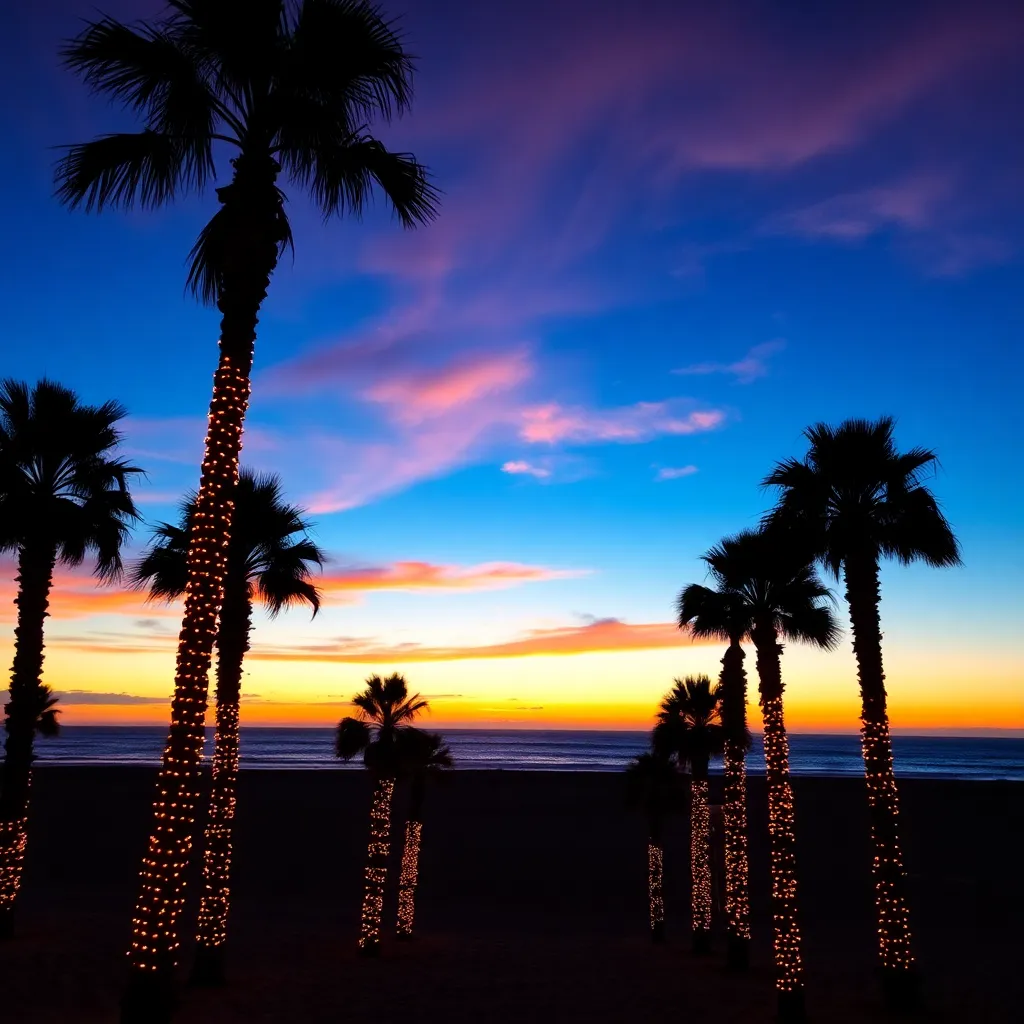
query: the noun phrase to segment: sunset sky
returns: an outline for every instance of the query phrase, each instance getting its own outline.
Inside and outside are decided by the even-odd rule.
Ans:
[[[963,544],[963,569],[884,568],[882,616],[893,729],[908,731],[1024,730],[1021,341],[1024,324],[1024,132],[1024,20],[1019,3],[723,4],[415,0],[391,5],[420,64],[413,112],[381,133],[428,164],[445,197],[435,225],[404,233],[380,206],[362,221],[323,226],[296,191],[290,196],[297,254],[282,261],[261,316],[243,464],[280,474],[289,497],[310,509],[318,542],[330,552],[322,614],[258,618],[244,689],[243,724],[333,724],[368,673],[400,670],[432,702],[434,725],[644,727],[673,676],[719,670],[720,646],[686,642],[671,622],[678,589],[706,577],[699,556],[723,536],[754,524],[771,499],[757,485],[776,459],[804,452],[800,430],[813,421],[894,414],[900,445],[935,447],[942,469],[931,483]],[[217,316],[183,294],[186,253],[214,206],[209,194],[158,212],[67,213],[51,198],[55,147],[132,124],[59,68],[56,49],[98,6],[78,0],[41,0],[0,10],[5,270],[0,277],[4,377],[59,379],[93,403],[117,397],[130,409],[124,450],[149,474],[137,494],[148,524],[173,517],[180,494],[196,484],[217,341]],[[48,623],[45,681],[60,693],[66,723],[166,721],[179,611],[59,569]],[[787,721],[795,731],[855,731],[859,702],[848,636],[836,654],[786,649]],[[15,586],[9,560],[0,581],[0,657],[10,660]],[[99,2],[120,19],[153,15],[160,3]]]

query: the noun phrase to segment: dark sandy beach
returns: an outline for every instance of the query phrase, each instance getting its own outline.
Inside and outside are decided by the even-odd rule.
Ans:
[[[719,953],[699,961],[689,954],[687,842],[683,818],[671,823],[666,854],[668,945],[652,948],[646,933],[646,849],[644,821],[622,809],[622,777],[610,774],[460,772],[428,795],[416,940],[408,945],[387,941],[380,961],[360,960],[354,951],[370,793],[363,773],[319,771],[242,772],[228,987],[218,991],[183,990],[180,1022],[492,1022],[771,1021],[774,1016],[763,779],[751,781],[752,861],[755,935],[754,968],[744,977],[725,973]],[[0,947],[0,1017],[5,1022],[113,1022],[153,778],[153,769],[43,767],[34,775],[32,835],[17,939]],[[927,1002],[916,1020],[1006,1023],[1024,1019],[1024,874],[1020,871],[1024,824],[1024,788],[1022,784],[909,780],[902,783],[904,845],[910,870],[916,938]],[[873,974],[873,920],[863,788],[860,780],[796,779],[808,1007],[813,1021],[848,1022],[884,1019]]]

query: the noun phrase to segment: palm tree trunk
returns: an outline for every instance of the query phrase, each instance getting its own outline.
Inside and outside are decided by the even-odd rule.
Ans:
[[[873,868],[878,922],[879,958],[887,998],[892,1004],[902,1005],[914,1001],[916,984],[912,951],[905,872],[898,834],[898,795],[894,773],[883,666],[879,609],[880,595],[877,560],[870,555],[848,560],[844,566],[846,589],[862,699],[862,749],[865,767],[871,836],[874,849]]]
[[[370,821],[370,831],[361,918],[359,949],[364,956],[375,956],[379,953],[382,912],[387,875],[387,862],[390,846],[390,824],[391,806],[394,789],[394,779],[386,777],[377,777],[375,781]]]
[[[745,655],[737,638],[731,643],[722,660],[721,680],[723,691],[722,719],[726,734],[724,765],[724,819],[726,876],[725,897],[728,936],[727,963],[731,968],[744,969],[749,965],[750,930],[749,883],[745,756],[747,744],[746,701],[746,676],[743,666]]]
[[[173,973],[180,947],[179,917],[183,908],[186,872],[192,847],[200,780],[209,669],[221,603],[233,509],[230,494],[237,480],[242,431],[250,390],[250,377],[258,313],[278,257],[280,231],[275,180],[278,167],[269,157],[260,163],[244,156],[236,158],[233,184],[217,191],[224,206],[226,247],[222,255],[221,289],[218,306],[222,314],[219,364],[215,374],[201,477],[189,542],[186,600],[178,647],[175,684],[169,732],[156,785],[152,828],[142,865],[129,954],[131,973],[121,1006],[121,1024],[165,1024],[173,1009]]]
[[[703,955],[711,951],[712,897],[710,851],[710,831],[708,797],[708,773],[706,763],[691,764],[691,797],[690,820],[692,938],[694,953]]]
[[[664,861],[661,831],[661,820],[659,814],[652,814],[649,825],[648,861],[649,912],[651,936],[654,943],[663,943],[665,939],[664,901],[663,890],[663,867]]]
[[[772,880],[773,939],[779,1019],[785,1021],[799,1021],[805,1019],[801,934],[798,915],[798,885],[794,806],[789,770],[789,748],[783,713],[783,688],[780,657],[782,649],[772,626],[761,626],[752,633],[756,649],[763,723],[769,818],[770,855]]]
[[[29,540],[19,549],[18,572],[17,621],[15,631],[15,648],[6,714],[5,755],[0,783],[0,939],[13,935],[15,902],[20,888],[27,839],[27,821],[34,737],[38,707],[37,695],[40,687],[44,654],[44,623],[48,613],[49,596],[56,559],[56,545],[45,541]]]
[[[233,822],[235,813],[239,758],[239,709],[243,659],[249,648],[251,612],[247,581],[230,577],[226,584],[218,637],[216,729],[209,811],[204,837],[203,888],[198,922],[197,945],[191,981],[199,985],[216,985],[224,982],[224,948],[230,904],[230,886]]]
[[[405,827],[403,851],[400,871],[398,893],[398,908],[396,930],[397,938],[408,939],[412,937],[415,914],[416,889],[418,882],[418,867],[419,855],[422,839],[422,809],[425,792],[425,779],[420,772],[413,777],[409,814]]]

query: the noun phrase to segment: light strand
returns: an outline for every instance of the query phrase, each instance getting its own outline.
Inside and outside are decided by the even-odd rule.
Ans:
[[[663,868],[663,848],[659,845],[649,841],[648,848],[648,873],[650,926],[653,935],[658,938],[664,927]]]
[[[422,823],[410,819],[406,824],[399,881],[397,922],[396,931],[399,937],[408,938],[412,936],[415,913],[415,902],[418,879],[418,864],[422,833]]]
[[[14,902],[19,891],[27,845],[27,829],[28,819],[26,815],[18,819],[0,820],[0,913],[6,913]]]
[[[371,810],[369,842],[358,946],[364,954],[375,954],[379,947],[384,895],[387,876],[387,860],[390,843],[390,814],[394,788],[394,780],[386,778],[376,780]]]
[[[691,804],[690,843],[692,883],[691,892],[691,924],[696,941],[703,942],[710,936],[712,919],[712,894],[710,860],[710,822],[708,800],[708,782],[704,779],[691,779]]]
[[[747,842],[746,787],[745,753],[743,744],[729,741],[726,746],[724,765],[724,801],[723,812],[725,839],[725,862],[726,866],[725,899],[727,926],[730,934],[743,941],[750,939],[749,873]]]

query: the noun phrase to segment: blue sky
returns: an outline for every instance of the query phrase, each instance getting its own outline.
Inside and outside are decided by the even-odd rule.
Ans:
[[[259,630],[256,640],[298,659],[260,663],[268,703],[314,702],[354,688],[367,671],[398,667],[439,693],[456,677],[461,696],[451,720],[547,722],[494,709],[528,675],[550,699],[551,721],[614,720],[631,726],[675,672],[717,669],[716,652],[672,649],[665,638],[676,591],[702,574],[698,556],[723,535],[752,524],[768,501],[756,485],[775,459],[802,452],[801,429],[812,421],[895,414],[901,444],[934,446],[943,464],[934,486],[965,547],[963,570],[887,570],[883,610],[896,724],[925,727],[1024,727],[1019,644],[1022,506],[1020,405],[1024,146],[1013,101],[1023,91],[1024,19],[1014,4],[789,5],[583,4],[475,4],[451,1],[409,4],[402,25],[420,64],[414,112],[381,133],[429,164],[445,199],[435,225],[403,233],[382,210],[326,229],[295,193],[291,196],[298,251],[279,268],[261,318],[245,462],[281,474],[289,494],[312,510],[339,597],[313,625],[297,614]],[[6,375],[31,379],[50,374],[95,401],[117,396],[130,408],[126,445],[150,476],[139,492],[148,520],[170,517],[176,496],[196,481],[218,321],[183,294],[185,254],[212,207],[209,195],[157,212],[67,213],[51,199],[54,147],[128,125],[125,115],[88,96],[57,63],[56,48],[93,9],[73,0],[50,0],[0,13],[0,73],[7,158],[0,166],[7,237],[16,243],[0,283]],[[114,665],[128,695],[168,691],[174,619],[129,608],[89,615],[57,600],[50,662],[57,686],[101,690]],[[855,686],[848,657],[792,652],[796,721],[855,728]],[[540,637],[534,658],[470,659],[465,649]],[[160,5],[117,2],[102,9],[123,18],[149,15]],[[453,649],[452,660],[426,663],[399,644]],[[573,653],[551,653],[547,637],[562,630]],[[997,695],[978,708],[981,682]]]

